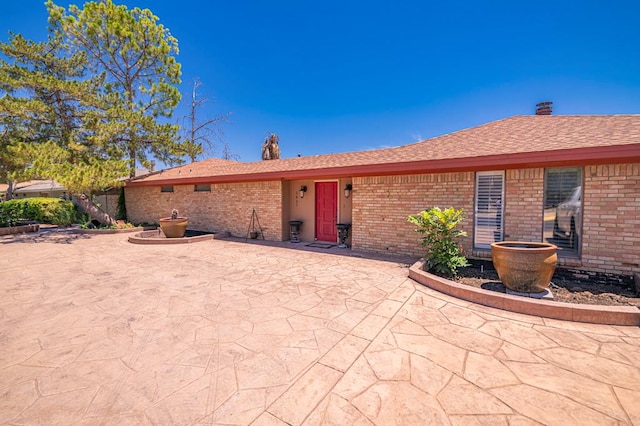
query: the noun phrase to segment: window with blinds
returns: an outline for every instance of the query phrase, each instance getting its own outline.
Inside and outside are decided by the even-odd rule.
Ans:
[[[476,177],[475,211],[474,220],[474,247],[479,248],[490,248],[491,243],[503,240],[503,235],[504,183],[505,175],[504,171],[492,171],[488,172],[477,172]]]
[[[544,201],[544,241],[557,245],[561,255],[578,256],[581,242],[582,220],[582,188],[583,174],[581,168],[551,168],[545,170]]]

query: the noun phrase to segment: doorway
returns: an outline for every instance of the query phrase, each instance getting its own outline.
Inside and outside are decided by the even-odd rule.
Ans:
[[[336,227],[337,221],[337,190],[338,182],[315,182],[315,237],[317,241],[337,242],[337,231]]]

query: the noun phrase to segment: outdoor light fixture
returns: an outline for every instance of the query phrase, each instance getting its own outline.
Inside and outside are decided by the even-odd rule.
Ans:
[[[346,184],[346,185],[344,189],[344,194],[345,198],[349,198],[350,194],[352,190],[352,184]]]
[[[304,195],[307,190],[307,186],[303,185],[300,188],[299,192],[299,196],[300,198],[304,198]]]

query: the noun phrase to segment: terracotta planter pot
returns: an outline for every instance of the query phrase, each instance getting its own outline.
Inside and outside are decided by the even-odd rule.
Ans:
[[[557,263],[557,246],[547,243],[508,241],[504,241],[491,244],[493,264],[503,284],[512,291],[528,293],[538,293],[543,291],[547,288],[554,273]]]
[[[175,219],[167,218],[163,218],[159,219],[160,226],[163,232],[167,238],[183,238],[186,231],[188,221],[188,217],[179,217]]]

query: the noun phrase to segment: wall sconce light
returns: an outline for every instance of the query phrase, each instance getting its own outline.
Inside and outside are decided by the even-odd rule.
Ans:
[[[346,185],[344,189],[344,194],[345,198],[349,198],[350,194],[352,190],[352,184],[346,184]]]
[[[299,196],[300,198],[304,198],[305,191],[306,193],[307,191],[307,186],[303,185],[300,188],[299,192]]]

